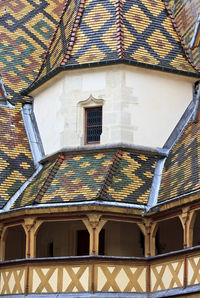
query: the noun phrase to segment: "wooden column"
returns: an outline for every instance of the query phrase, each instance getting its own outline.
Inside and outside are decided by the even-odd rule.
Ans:
[[[3,259],[3,224],[0,224],[0,261],[4,260]]]
[[[35,238],[35,234],[37,230],[43,221],[38,221],[36,218],[32,217],[28,217],[24,219],[24,223],[23,226],[25,230],[26,234],[26,258],[32,258],[36,257],[36,247]]]
[[[138,224],[144,236],[145,240],[145,257],[154,256],[155,254],[155,234],[156,224],[154,223],[152,223],[151,219],[144,219],[142,224]]]
[[[183,248],[186,248],[190,246],[191,244],[191,240],[189,224],[190,224],[192,218],[192,214],[194,214],[190,212],[190,207],[185,207],[182,209],[182,213],[179,217],[181,221],[183,229]],[[192,232],[192,236],[193,238],[193,234]]]
[[[87,216],[88,218],[83,220],[84,223],[90,235],[90,239],[89,252],[90,255],[97,255],[99,250],[99,234],[102,228],[107,221],[108,220],[101,219],[101,214],[96,214],[96,213],[94,214],[88,214]]]

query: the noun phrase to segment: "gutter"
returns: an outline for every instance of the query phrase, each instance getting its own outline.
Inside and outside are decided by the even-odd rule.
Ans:
[[[10,211],[10,209],[14,203],[24,191],[31,182],[36,175],[42,170],[43,166],[41,165],[39,165],[37,169],[33,174],[19,189],[9,200],[6,204],[3,209],[0,210],[0,213],[4,213]],[[17,209],[12,209],[15,210]]]

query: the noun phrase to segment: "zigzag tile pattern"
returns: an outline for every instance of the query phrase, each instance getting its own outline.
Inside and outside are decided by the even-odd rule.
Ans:
[[[174,29],[170,18],[166,10],[163,2],[159,0],[133,0],[135,1],[124,0],[123,11],[123,18],[125,33],[124,41],[125,47],[125,57],[133,60],[133,61],[166,67],[166,68],[179,70],[193,72],[195,71],[186,58],[177,35]]]
[[[147,204],[150,192],[152,182],[157,159],[153,156],[148,156],[142,153],[141,155],[132,153],[124,152],[120,161],[119,166],[112,178],[112,180],[108,188],[106,198],[108,200],[121,201],[129,203]]]
[[[32,174],[34,170],[34,167],[29,145],[21,116],[20,105],[18,105],[12,108],[6,107],[0,107],[0,133],[1,137],[0,148],[0,208],[2,208],[10,198]]]
[[[192,191],[196,190],[200,188],[200,126],[200,122],[196,123],[190,122],[180,139],[174,147],[172,151],[167,159],[164,170],[161,185],[159,197],[159,202],[173,198]]]
[[[45,61],[42,67],[41,72],[38,78],[39,79],[46,75],[57,67],[60,66],[66,52],[67,48],[69,44],[75,18],[76,17],[79,4],[80,0],[68,0],[66,9],[61,20],[59,25],[55,33],[56,33],[49,51]]]
[[[194,66],[200,71],[200,48],[198,47],[192,50],[190,49],[190,45],[194,32],[198,16],[200,13],[200,1],[198,0],[194,0],[190,1],[186,0],[179,0],[175,1],[173,0],[169,0],[169,6],[171,10],[172,16],[174,19],[176,29],[182,41],[183,46],[187,50],[188,56],[191,60]]]
[[[12,208],[17,208],[25,206],[31,206],[34,202],[43,185],[43,193],[40,198],[39,204],[71,202],[78,202],[96,199],[114,201],[121,201],[130,203],[143,204],[147,203],[156,164],[157,158],[143,154],[135,154],[124,152],[120,156],[117,151],[109,153],[96,153],[78,154],[69,156],[65,156],[57,171],[53,171],[54,175],[50,183],[45,185],[44,182],[54,165],[56,161],[51,161],[46,164],[42,170],[33,180],[23,193],[14,204]]]
[[[5,83],[7,92],[11,93],[18,92],[24,88],[27,88],[34,79],[41,65],[43,55],[49,43],[50,38],[54,31],[62,10],[65,0],[53,0],[55,1],[45,0],[36,1],[30,0],[19,0],[15,1],[9,0],[4,1],[0,1],[0,71],[3,76],[4,83]]]
[[[45,181],[47,177],[55,163],[56,162],[51,162],[53,163],[49,163],[45,164],[43,168],[36,177],[35,176],[29,185],[25,190],[22,195],[20,195],[13,205],[12,208],[18,208],[22,206],[24,206],[29,202],[32,204],[34,204],[34,200]]]

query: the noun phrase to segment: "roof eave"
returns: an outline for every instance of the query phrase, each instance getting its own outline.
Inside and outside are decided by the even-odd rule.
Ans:
[[[62,71],[67,70],[86,68],[90,68],[94,67],[103,66],[109,65],[122,64],[130,65],[155,70],[182,75],[196,78],[200,78],[200,72],[194,72],[196,73],[186,71],[178,70],[172,68],[164,67],[166,66],[154,65],[148,64],[135,61],[125,58],[121,59],[118,59],[103,61],[91,63],[79,64],[75,65],[71,64],[62,66],[60,66],[51,71],[46,75],[37,81],[33,82],[29,87],[21,91],[21,95],[27,95],[31,92],[36,89]]]

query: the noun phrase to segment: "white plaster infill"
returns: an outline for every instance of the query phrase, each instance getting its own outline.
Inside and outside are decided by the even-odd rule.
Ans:
[[[197,78],[189,77],[131,66],[121,65],[109,65],[100,67],[85,69],[77,69],[60,73],[31,93],[34,98],[34,112],[40,133],[44,148],[46,154],[50,154],[63,148],[70,147],[78,147],[84,144],[83,140],[84,118],[83,114],[84,106],[91,105],[99,105],[98,100],[103,100],[102,127],[102,134],[100,140],[100,144],[126,143],[143,146],[158,147],[163,147],[166,141],[183,114],[190,102],[192,97],[192,87]]]

